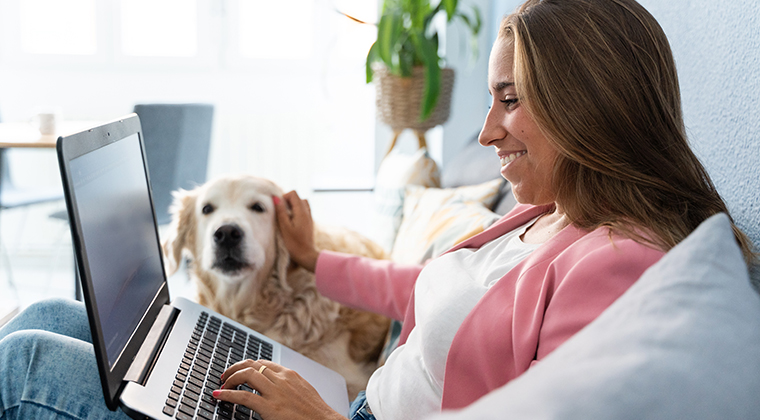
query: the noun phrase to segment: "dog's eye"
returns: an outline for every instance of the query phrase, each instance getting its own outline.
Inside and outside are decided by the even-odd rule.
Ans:
[[[205,215],[212,213],[214,211],[214,207],[210,204],[206,204],[202,209],[202,213]]]
[[[264,212],[265,210],[264,206],[261,203],[257,202],[250,206],[250,209],[253,211],[260,213]]]

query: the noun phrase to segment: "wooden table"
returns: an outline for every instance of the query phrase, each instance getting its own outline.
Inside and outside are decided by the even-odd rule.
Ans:
[[[0,123],[0,149],[13,148],[55,148],[57,139],[60,135],[68,135],[91,128],[98,125],[99,121],[63,121],[57,124],[57,134],[42,135],[32,124],[25,122],[10,122]]]

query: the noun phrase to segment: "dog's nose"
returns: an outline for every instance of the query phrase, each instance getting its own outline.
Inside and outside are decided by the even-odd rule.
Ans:
[[[215,231],[214,235],[214,242],[219,245],[223,247],[233,247],[238,245],[243,237],[243,232],[238,226],[234,225],[223,225]]]

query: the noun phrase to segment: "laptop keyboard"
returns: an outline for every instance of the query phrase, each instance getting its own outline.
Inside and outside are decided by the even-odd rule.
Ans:
[[[211,393],[221,386],[221,374],[233,364],[246,359],[256,360],[261,359],[272,360],[272,344],[246,333],[240,329],[202,311],[197,323],[168,396],[163,412],[180,420],[192,419],[261,420],[259,415],[246,407],[216,400]],[[245,385],[240,385],[238,389],[257,392]]]

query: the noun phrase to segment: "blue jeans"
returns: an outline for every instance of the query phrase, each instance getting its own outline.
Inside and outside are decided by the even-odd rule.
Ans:
[[[371,412],[370,408],[366,400],[365,391],[360,391],[356,399],[352,403],[350,407],[349,416],[349,420],[375,420],[375,416]]]
[[[57,299],[33,304],[0,329],[0,419],[129,419],[121,410],[111,411],[106,407],[98,372],[85,308],[80,302]]]

